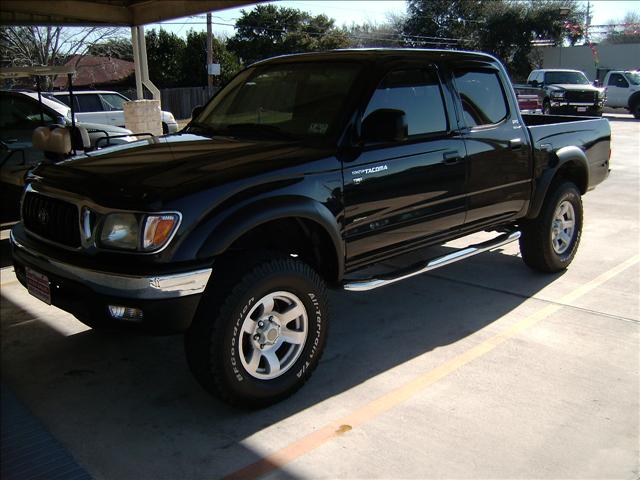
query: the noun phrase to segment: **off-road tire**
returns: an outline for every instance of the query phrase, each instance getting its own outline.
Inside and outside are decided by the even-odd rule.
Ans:
[[[311,267],[299,259],[277,253],[257,252],[247,255],[225,257],[216,262],[212,279],[204,294],[193,323],[185,335],[185,347],[188,364],[194,376],[205,389],[227,403],[248,408],[261,408],[279,401],[291,395],[303,386],[317,366],[325,345],[329,324],[326,289],[323,281]],[[267,380],[254,378],[241,362],[239,343],[243,341],[242,324],[253,305],[266,295],[281,291],[291,292],[300,300],[306,310],[308,321],[308,331],[299,356],[289,369],[276,378]]]
[[[581,237],[583,218],[583,211],[580,193],[574,182],[555,182],[550,188],[540,212],[537,218],[528,221],[522,225],[522,235],[520,239],[520,249],[522,257],[526,265],[535,270],[551,273],[561,271],[567,268],[572,261],[577,251]],[[560,254],[554,249],[552,239],[552,231],[555,211],[563,201],[568,201],[573,208],[575,227],[569,245],[566,250]]]
[[[553,113],[551,109],[551,105],[549,100],[547,99],[546,98],[543,102],[542,113],[545,115],[552,115]]]
[[[634,117],[636,119],[640,119],[640,100],[639,100],[634,103],[635,104],[630,105],[630,112]]]

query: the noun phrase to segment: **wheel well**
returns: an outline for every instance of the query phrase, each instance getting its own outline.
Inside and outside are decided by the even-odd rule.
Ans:
[[[336,250],[329,234],[321,225],[314,221],[304,218],[295,217],[274,220],[261,224],[247,232],[233,242],[227,251],[234,252],[245,250],[265,249],[278,251],[287,254],[298,256],[313,268],[328,282],[337,282],[339,274],[339,264]]]
[[[640,102],[640,93],[636,92],[630,96],[628,103],[628,107],[631,109],[637,104]]]
[[[584,167],[573,161],[568,161],[559,168],[554,177],[554,182],[565,180],[575,183],[581,193],[584,194],[587,192],[588,184],[588,180],[587,173]]]

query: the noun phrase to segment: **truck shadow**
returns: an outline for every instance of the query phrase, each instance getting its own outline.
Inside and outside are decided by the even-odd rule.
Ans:
[[[439,348],[453,344],[485,328],[499,330],[493,323],[518,307],[527,299],[556,279],[558,275],[539,275],[527,270],[519,257],[494,251],[450,267],[378,290],[362,293],[332,292],[330,296],[332,319],[328,344],[320,365],[307,385],[291,398],[262,411],[245,411],[232,408],[209,396],[191,377],[184,358],[181,337],[148,337],[117,334],[88,330],[68,336],[57,331],[53,321],[44,316],[34,319],[34,312],[2,294],[2,351],[3,379],[61,441],[90,473],[100,478],[189,478],[220,477],[259,460],[265,450],[254,446],[266,438],[262,431],[280,422],[290,430],[298,423],[294,416],[306,409],[340,395],[397,366],[421,356],[428,368],[434,368],[439,361],[423,356]],[[293,474],[283,471],[278,478],[292,478]],[[471,280],[464,283],[455,280],[456,275]],[[292,440],[306,433],[303,427]],[[371,400],[364,391],[362,402]],[[242,442],[255,434],[257,440]]]

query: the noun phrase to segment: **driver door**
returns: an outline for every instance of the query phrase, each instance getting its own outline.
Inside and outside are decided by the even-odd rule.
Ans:
[[[371,258],[398,252],[416,245],[433,236],[459,227],[465,221],[465,191],[466,157],[464,141],[457,132],[451,97],[442,84],[437,70],[433,67],[419,67],[393,69],[385,75],[374,92],[362,116],[363,123],[371,113],[384,109],[404,111],[408,135],[404,140],[365,143],[357,152],[352,160],[343,164],[345,207],[345,236],[347,252],[347,267],[355,267]]]

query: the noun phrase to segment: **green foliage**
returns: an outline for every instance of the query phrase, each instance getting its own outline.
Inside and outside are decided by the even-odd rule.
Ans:
[[[206,32],[198,32],[191,30],[187,33],[186,42],[186,49],[182,59],[183,85],[207,85],[206,61],[207,55],[207,46],[206,44],[207,36]],[[221,67],[221,76],[215,81],[224,83],[234,76],[240,68],[239,62],[236,56],[227,49],[224,42],[214,37],[212,43],[213,59],[214,63],[220,63]]]
[[[153,29],[145,33],[149,74],[150,79],[158,88],[162,88],[180,86],[184,77],[182,71],[182,58],[185,53],[186,47],[185,41],[178,36],[165,30],[161,29],[157,31]]]
[[[403,29],[405,34],[455,39],[457,48],[485,51],[498,57],[505,65],[513,77],[520,78],[526,76],[532,68],[531,62],[532,40],[540,39],[549,40],[553,44],[561,44],[566,39],[573,45],[583,37],[580,28],[569,29],[566,24],[577,25],[584,21],[584,8],[575,0],[535,0],[528,1],[504,0],[408,0],[408,14]],[[414,37],[408,44],[422,47],[421,39]]]
[[[236,22],[236,33],[228,42],[228,48],[236,54],[246,65],[268,57],[284,54],[325,50],[345,47],[350,44],[346,32],[335,27],[334,20],[324,15],[313,16],[308,13],[297,9],[280,7],[273,5],[259,5],[249,12],[242,10],[241,16]]]
[[[407,14],[404,26],[404,33],[408,35],[418,35],[430,37],[464,39],[471,43],[477,43],[478,26],[484,21],[483,10],[494,1],[487,2],[482,0],[407,0]]]

